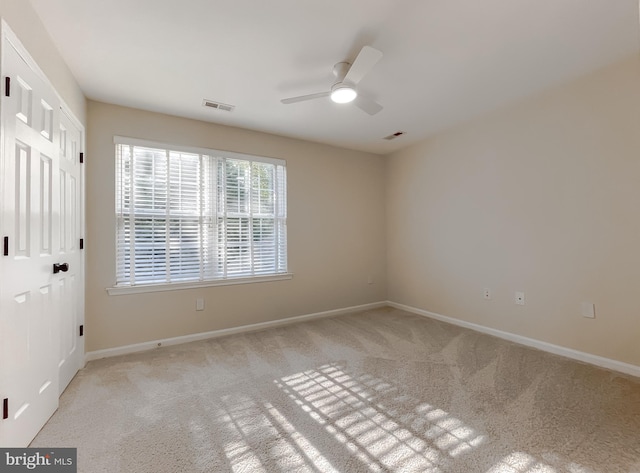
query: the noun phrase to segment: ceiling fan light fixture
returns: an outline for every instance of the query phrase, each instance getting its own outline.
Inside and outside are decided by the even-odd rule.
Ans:
[[[357,92],[353,87],[339,83],[332,87],[331,94],[330,96],[332,101],[339,104],[352,102],[357,96]]]

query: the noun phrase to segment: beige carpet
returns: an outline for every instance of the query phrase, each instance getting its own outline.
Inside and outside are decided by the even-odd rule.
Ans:
[[[389,308],[354,314],[91,362],[77,375],[61,399],[61,407],[36,438],[31,446],[78,447],[79,472],[374,472],[591,473],[640,472],[640,380],[579,363]]]

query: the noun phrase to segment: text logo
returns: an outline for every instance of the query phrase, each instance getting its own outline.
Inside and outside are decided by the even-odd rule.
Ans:
[[[0,448],[0,473],[22,472],[75,473],[77,473],[77,448]]]

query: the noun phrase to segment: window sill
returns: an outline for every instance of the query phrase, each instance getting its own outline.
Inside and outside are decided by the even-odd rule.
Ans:
[[[286,280],[292,279],[293,273],[278,274],[254,277],[221,279],[213,281],[206,281],[177,283],[155,284],[128,286],[118,286],[106,288],[109,295],[121,295],[170,291],[177,290],[194,289],[206,287],[222,286],[268,282]]]

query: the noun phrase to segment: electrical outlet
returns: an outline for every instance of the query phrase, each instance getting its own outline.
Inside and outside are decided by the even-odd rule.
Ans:
[[[369,274],[371,275],[368,275],[367,280],[367,284],[372,285],[370,284],[374,284],[374,279],[373,275]]]
[[[525,293],[523,292],[516,292],[515,295],[515,301],[516,305],[525,305]]]
[[[492,298],[491,293],[491,292],[490,288],[484,288],[483,293],[483,297],[485,300],[489,300]]]
[[[204,309],[204,299],[202,298],[197,298],[196,301],[196,311],[203,311]]]

